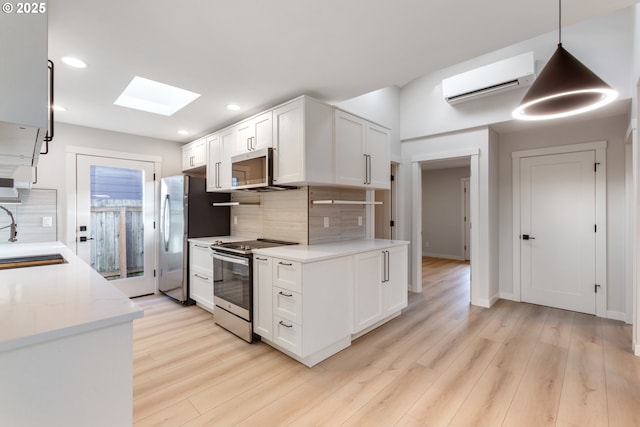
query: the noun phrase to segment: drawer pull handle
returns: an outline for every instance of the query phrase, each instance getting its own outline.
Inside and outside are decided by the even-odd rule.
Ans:
[[[204,276],[202,276],[196,273],[194,273],[195,277],[205,280],[209,280],[209,278]]]
[[[281,291],[280,290],[279,295],[281,295],[287,297],[291,297],[294,295],[292,294],[287,294]]]
[[[259,261],[267,261],[267,259],[265,258],[256,257],[255,259]]]
[[[283,322],[284,321],[279,321],[279,324],[283,326],[288,328],[292,328],[294,326],[292,325],[288,325]]]
[[[290,263],[279,262],[280,265],[287,266],[291,266],[294,264]]]

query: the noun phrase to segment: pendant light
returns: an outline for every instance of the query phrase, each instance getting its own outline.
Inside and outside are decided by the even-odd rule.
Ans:
[[[617,98],[618,92],[613,89],[572,55],[562,47],[561,36],[561,0],[559,0],[559,41],[557,49],[527,92],[518,107],[511,113],[514,118],[524,120],[544,120],[565,117],[579,114],[599,108],[612,102]]]

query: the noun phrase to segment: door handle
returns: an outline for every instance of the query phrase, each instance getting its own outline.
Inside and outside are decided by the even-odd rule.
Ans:
[[[521,236],[522,240],[535,240],[535,237],[531,236],[528,234],[524,234]]]

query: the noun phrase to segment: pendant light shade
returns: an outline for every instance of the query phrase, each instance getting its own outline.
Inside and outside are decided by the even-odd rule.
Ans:
[[[512,113],[513,118],[524,120],[544,120],[565,117],[579,114],[599,108],[613,102],[619,94],[567,51],[563,48],[561,40],[561,0],[559,0],[559,42],[555,52],[525,95],[520,104]]]
[[[522,100],[520,106],[512,112],[513,118],[525,120],[544,120],[570,116],[593,110],[608,104],[617,98],[618,93],[561,46],[560,42],[557,49]]]

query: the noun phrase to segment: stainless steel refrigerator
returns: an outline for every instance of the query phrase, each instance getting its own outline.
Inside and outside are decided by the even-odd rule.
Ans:
[[[188,248],[188,238],[200,237],[223,236],[230,234],[230,207],[212,207],[213,202],[225,202],[230,200],[230,193],[207,193],[205,178],[183,175],[164,177],[161,182],[161,212],[160,223],[159,290],[168,296],[185,305],[193,304],[193,300],[189,299]]]

